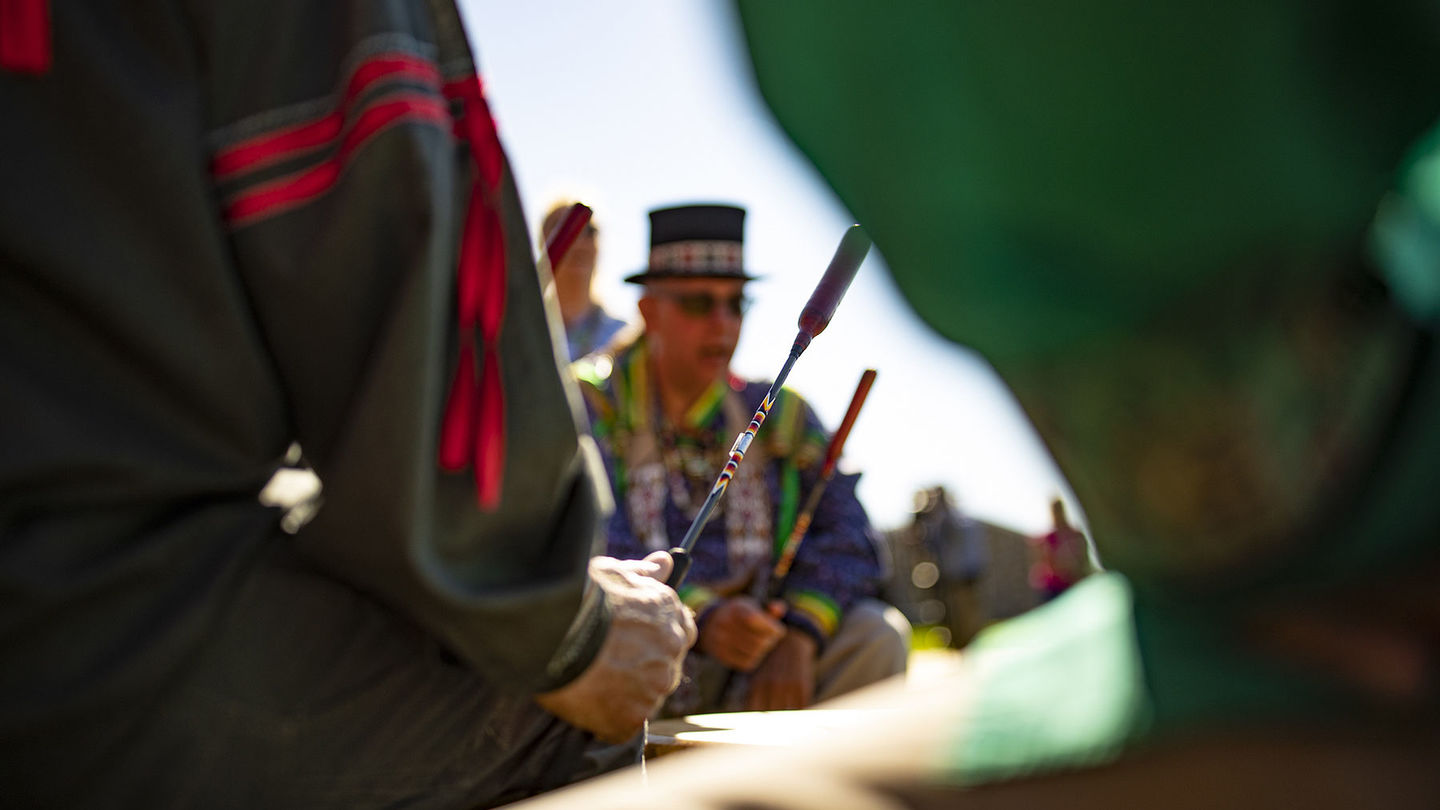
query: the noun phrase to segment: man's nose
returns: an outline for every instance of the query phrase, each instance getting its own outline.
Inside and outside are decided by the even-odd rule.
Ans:
[[[710,317],[711,321],[723,327],[729,327],[733,325],[737,329],[743,320],[743,315],[734,312],[730,306],[724,302],[720,302],[711,310]]]

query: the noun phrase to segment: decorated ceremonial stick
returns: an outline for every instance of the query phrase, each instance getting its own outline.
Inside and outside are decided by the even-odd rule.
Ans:
[[[588,206],[577,202],[570,207],[561,222],[546,238],[544,250],[552,273],[578,237],[584,227],[591,219],[593,212]]]
[[[667,583],[677,589],[687,575],[691,562],[690,553],[701,530],[705,525],[764,421],[795,362],[811,341],[827,327],[840,301],[856,274],[871,245],[871,241],[859,225],[852,225],[845,233],[830,264],[799,317],[799,330],[786,361],[746,428],[736,439],[724,468],[679,545],[669,550],[675,564]]]
[[[867,369],[862,375],[845,416],[830,440],[817,480],[783,547],[780,555],[770,573],[767,585],[759,576],[752,592],[758,600],[763,592],[766,607],[783,595],[788,574],[820,500],[833,474],[847,438],[876,376],[875,369]],[[748,690],[749,679],[745,674],[729,671],[720,692],[722,698],[719,704],[722,710],[739,710]],[[774,616],[780,619],[784,613]]]
[[[818,478],[784,545],[771,573],[766,602],[782,596],[791,567],[820,500],[833,475],[847,438],[877,374],[874,369],[867,369],[861,377],[844,418],[831,438]]]

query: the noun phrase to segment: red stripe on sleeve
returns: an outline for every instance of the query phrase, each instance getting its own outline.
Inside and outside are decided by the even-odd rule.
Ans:
[[[217,180],[226,180],[246,171],[257,169],[325,146],[341,134],[348,113],[356,98],[382,80],[417,79],[432,87],[439,88],[440,73],[432,62],[407,54],[386,53],[367,60],[352,73],[341,101],[336,109],[319,118],[253,137],[217,152],[212,161],[212,172]]]
[[[405,123],[430,123],[448,131],[450,118],[447,104],[438,98],[416,93],[411,93],[378,102],[361,113],[355,124],[345,135],[341,147],[334,156],[315,167],[256,187],[236,197],[226,206],[225,214],[232,228],[243,227],[306,203],[330,190],[342,174],[351,156],[370,139],[389,128]]]
[[[217,180],[224,180],[247,170],[256,169],[325,145],[339,135],[343,127],[344,110],[337,110],[320,119],[279,132],[265,135],[218,153],[212,161],[212,171]]]
[[[53,60],[51,24],[49,0],[0,0],[0,68],[22,73],[43,74],[50,70]]]
[[[438,68],[430,60],[404,53],[387,53],[378,55],[364,62],[356,69],[347,86],[346,98],[352,100],[357,97],[377,81],[390,77],[403,76],[423,80],[427,85],[439,89],[441,78]]]

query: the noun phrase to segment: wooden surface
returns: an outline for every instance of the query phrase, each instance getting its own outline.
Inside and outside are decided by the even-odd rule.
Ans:
[[[874,715],[873,710],[809,709],[799,711],[743,712],[704,714],[654,721],[649,724],[646,756],[657,756],[688,748],[723,746],[779,747],[802,745],[817,738],[845,731],[864,724]]]
[[[650,721],[645,756],[656,757],[686,749],[714,747],[779,747],[802,746],[815,740],[846,733],[857,727],[872,723],[884,710],[872,708],[852,708],[853,703],[844,696],[816,708],[794,711],[714,713]],[[892,684],[892,688],[906,691],[925,686],[954,672],[959,667],[959,654],[952,650],[920,650],[912,654],[903,684]]]

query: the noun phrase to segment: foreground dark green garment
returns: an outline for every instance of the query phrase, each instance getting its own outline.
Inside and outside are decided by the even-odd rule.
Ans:
[[[453,4],[420,2],[52,4],[55,67],[43,76],[0,76],[0,405],[0,759],[6,803],[76,806],[360,806],[401,803],[472,806],[563,781],[585,738],[539,710],[528,695],[563,684],[587,665],[607,627],[603,602],[585,572],[603,514],[578,442],[576,401],[562,380],[516,195],[507,178],[492,200],[505,215],[509,295],[500,345],[510,431],[502,509],[481,514],[470,477],[436,470],[437,423],[454,359],[456,254],[472,171],[442,88],[475,70]],[[255,497],[295,440],[325,483],[319,517],[293,538]]]
[[[856,3],[742,3],[738,5],[761,91],[782,125],[870,232],[907,300],[941,334],[980,350],[1012,387],[1080,497],[1105,564],[1127,575],[1086,591],[1105,594],[1104,643],[1075,646],[1068,638],[1094,616],[1095,596],[1063,601],[1031,623],[1026,657],[1006,655],[1020,628],[981,637],[980,710],[955,765],[961,775],[979,779],[1096,762],[1148,737],[1243,721],[1263,724],[1280,716],[1339,719],[1363,701],[1316,674],[1276,667],[1242,647],[1243,623],[1266,598],[1293,597],[1434,560],[1440,550],[1440,506],[1429,491],[1440,478],[1440,374],[1432,346],[1440,314],[1440,150],[1422,137],[1440,114],[1440,8],[1433,3],[1276,0],[1170,5],[1114,0],[1095,3],[922,3],[903,11]],[[1071,672],[1132,674],[1090,679],[1088,697],[1113,710],[1066,720]],[[1017,697],[1016,682],[1029,684],[1032,700]]]

